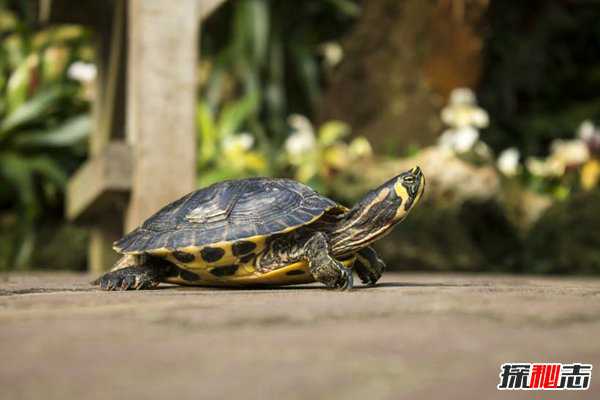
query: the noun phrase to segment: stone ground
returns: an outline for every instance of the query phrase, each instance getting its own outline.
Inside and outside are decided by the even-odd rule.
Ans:
[[[387,274],[379,286],[342,293],[326,291],[317,285],[275,290],[227,290],[165,286],[159,290],[121,293],[100,292],[87,285],[90,276],[64,273],[0,276],[0,399],[140,399],[173,397],[179,399],[272,399],[585,399],[600,398],[600,308],[600,279],[575,279],[461,275]],[[508,362],[552,361],[593,363],[596,370],[591,389],[585,392],[497,392],[499,365]]]

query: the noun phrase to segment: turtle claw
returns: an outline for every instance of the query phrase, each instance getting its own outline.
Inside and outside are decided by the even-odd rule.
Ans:
[[[122,291],[129,290],[154,289],[161,281],[156,273],[152,268],[138,267],[128,267],[118,270],[109,272],[102,276],[92,283],[92,284],[100,287],[100,289],[108,291]]]
[[[135,287],[136,279],[136,277],[132,275],[127,275],[122,279],[121,284],[119,287],[120,290],[127,290],[127,289]]]
[[[334,289],[337,289],[341,291],[348,291],[352,289],[353,287],[353,276],[352,271],[346,268],[341,268],[341,273],[340,277],[338,281],[334,287]]]

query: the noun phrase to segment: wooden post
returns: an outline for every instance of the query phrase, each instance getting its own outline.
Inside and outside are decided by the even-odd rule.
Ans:
[[[195,127],[196,77],[199,22],[217,8],[224,0],[181,0],[177,2],[166,0],[112,0],[108,1],[80,0],[80,7],[73,9],[70,0],[54,0],[42,7],[44,22],[55,21],[81,23],[92,27],[97,35],[98,74],[96,96],[93,107],[94,126],[90,141],[90,158],[70,179],[67,190],[66,214],[69,219],[90,226],[89,265],[91,271],[100,272],[110,268],[118,256],[112,249],[112,242],[123,234],[123,211],[127,208],[125,231],[129,231],[161,207],[195,188]]]
[[[129,12],[129,50],[127,92],[127,139],[133,150],[133,174],[131,198],[126,220],[126,231],[131,230],[161,207],[194,189],[196,176],[195,106],[196,102],[196,78],[199,26],[199,4],[197,0],[180,0],[175,3],[170,0],[131,0]]]

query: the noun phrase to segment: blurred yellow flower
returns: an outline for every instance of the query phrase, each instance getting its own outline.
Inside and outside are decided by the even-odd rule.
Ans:
[[[348,146],[344,143],[336,143],[324,149],[323,155],[324,167],[328,168],[332,168],[337,170],[341,170],[347,167],[350,161]]]
[[[581,185],[584,190],[589,190],[593,189],[598,186],[600,178],[600,161],[596,159],[592,159],[583,165],[580,179]]]
[[[354,139],[350,144],[348,150],[350,154],[351,158],[355,159],[366,158],[373,156],[373,150],[369,142],[366,138],[361,136]]]

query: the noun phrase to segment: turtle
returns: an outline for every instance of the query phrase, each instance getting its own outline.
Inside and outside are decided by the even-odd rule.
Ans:
[[[113,249],[122,255],[111,271],[91,283],[105,290],[153,289],[163,282],[184,285],[241,287],[274,286],[320,282],[331,289],[350,290],[353,286],[353,270],[365,285],[375,285],[386,267],[371,245],[386,234],[416,206],[424,192],[425,178],[419,167],[415,167],[394,177],[368,193],[353,208],[348,208],[322,195],[300,182],[283,178],[251,178],[223,181],[193,192],[164,207],[132,231],[114,243]]]

